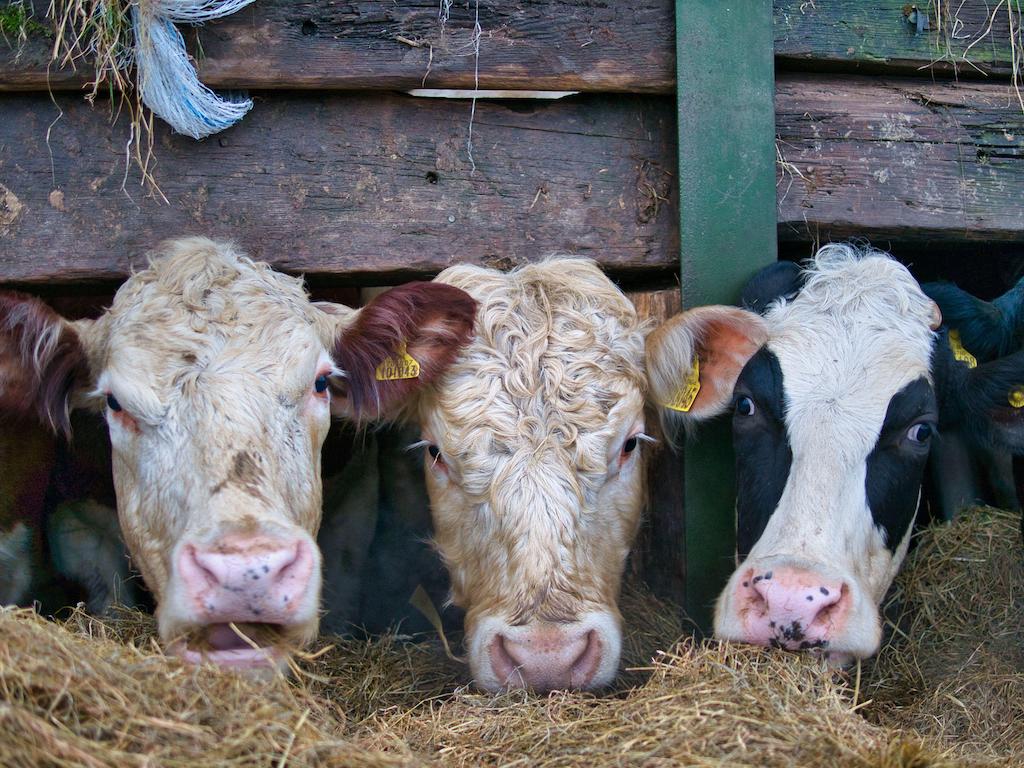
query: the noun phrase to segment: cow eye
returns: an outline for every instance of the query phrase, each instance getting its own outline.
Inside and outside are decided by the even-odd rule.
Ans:
[[[106,402],[111,411],[116,412],[120,412],[124,409],[113,394],[108,393],[106,396]]]
[[[630,454],[637,448],[638,442],[637,438],[634,436],[627,439],[623,445],[622,450],[622,454]]]
[[[907,437],[911,442],[922,444],[927,443],[933,434],[933,428],[930,424],[924,423],[917,423],[910,427],[907,432]]]
[[[441,452],[437,445],[431,444],[428,447],[428,452],[433,461],[437,462],[442,461],[441,456]]]
[[[749,396],[743,396],[737,399],[735,407],[735,411],[738,415],[745,416],[751,416],[755,414],[756,410],[754,402]]]
[[[327,391],[328,385],[328,374],[321,374],[315,379],[314,388],[317,394],[321,394]]]

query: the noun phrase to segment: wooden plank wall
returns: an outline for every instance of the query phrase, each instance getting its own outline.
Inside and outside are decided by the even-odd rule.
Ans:
[[[190,230],[237,237],[257,255],[292,271],[363,282],[432,274],[456,259],[509,266],[554,251],[592,255],[618,275],[651,275],[662,284],[676,268],[674,63],[671,0],[611,4],[589,0],[516,0],[480,3],[480,87],[580,90],[583,94],[556,103],[481,102],[474,122],[475,172],[467,154],[469,102],[416,99],[390,89],[471,87],[474,81],[471,5],[457,2],[442,30],[435,0],[388,3],[261,0],[238,14],[188,33],[204,79],[214,88],[253,88],[257,106],[238,127],[198,144],[158,126],[155,175],[170,204],[146,197],[133,167],[125,173],[126,121],[109,129],[109,104],[100,98],[93,109],[77,93],[90,74],[46,65],[51,40],[33,36],[23,45],[0,45],[0,174],[0,280],[25,284],[121,278],[153,241]],[[918,32],[899,2],[776,2],[779,240],[796,245],[852,235],[882,242],[1017,242],[1024,236],[1024,211],[1012,192],[1024,188],[1022,107],[1007,79],[1011,58],[1006,10],[968,1],[952,16],[935,13],[950,4],[929,4],[929,28]]]

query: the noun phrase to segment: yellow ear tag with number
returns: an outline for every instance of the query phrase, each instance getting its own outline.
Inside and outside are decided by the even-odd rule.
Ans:
[[[960,362],[964,363],[971,369],[976,368],[978,363],[976,357],[966,350],[961,341],[959,331],[957,330],[950,330],[948,334],[949,344],[955,359]]]
[[[676,392],[671,401],[663,404],[665,407],[678,412],[689,412],[700,390],[699,369],[699,363],[698,358],[694,356],[691,370],[685,379],[682,385]]]
[[[1010,391],[1008,398],[1008,401],[1011,406],[1016,409],[1024,408],[1024,386],[1019,386]]]
[[[377,381],[392,381],[418,378],[420,374],[420,364],[407,353],[407,344],[403,341],[399,346],[394,356],[386,359],[377,366],[375,376]]]

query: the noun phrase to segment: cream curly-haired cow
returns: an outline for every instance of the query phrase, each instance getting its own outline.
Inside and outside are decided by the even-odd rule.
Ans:
[[[475,683],[485,689],[527,686],[535,689],[596,688],[609,683],[617,673],[621,642],[621,621],[617,603],[624,563],[636,533],[644,498],[644,410],[647,387],[644,353],[645,327],[631,302],[591,261],[558,257],[505,272],[465,265],[445,269],[435,281],[462,288],[478,301],[476,333],[436,387],[424,392],[414,405],[420,422],[436,542],[451,575],[453,602],[466,609],[466,646]]]
[[[465,293],[449,286],[422,282],[391,289],[360,310],[310,302],[301,282],[248,259],[229,244],[191,237],[162,245],[147,268],[132,275],[119,289],[110,308],[97,320],[68,322],[37,299],[14,293],[0,293],[0,409],[9,413],[32,413],[55,428],[66,428],[69,408],[86,405],[103,411],[109,427],[119,519],[129,551],[155,597],[160,638],[184,658],[246,668],[281,662],[287,646],[308,641],[318,629],[321,559],[314,540],[321,516],[320,451],[333,414],[365,420],[397,411],[413,393],[434,381],[471,333],[475,304]],[[418,377],[379,381],[375,371],[403,345],[419,362]]]

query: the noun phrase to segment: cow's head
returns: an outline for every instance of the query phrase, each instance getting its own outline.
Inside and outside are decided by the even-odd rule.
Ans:
[[[784,263],[769,268],[750,283],[743,298],[764,316],[734,308],[706,307],[683,313],[648,338],[648,364],[653,394],[665,403],[698,360],[700,392],[689,411],[670,415],[699,420],[732,409],[737,485],[737,568],[715,606],[715,633],[722,638],[795,649],[818,649],[838,662],[873,655],[881,642],[880,604],[905,555],[920,495],[922,475],[931,443],[942,423],[961,419],[967,408],[977,429],[1004,435],[999,420],[1015,417],[1006,399],[1016,382],[1024,380],[1024,360],[1003,361],[971,370],[952,359],[936,307],[904,267],[879,252],[832,244],[823,248],[805,272]]]
[[[470,334],[475,305],[467,295],[448,286],[414,284],[392,289],[358,312],[339,305],[312,305],[299,281],[243,257],[230,245],[194,238],[166,243],[147,269],[134,274],[118,291],[110,308],[97,320],[67,322],[37,300],[12,294],[0,298],[0,322],[5,333],[0,359],[10,374],[0,402],[6,409],[34,409],[45,422],[64,426],[70,406],[81,404],[102,409],[109,426],[119,520],[130,552],[156,599],[160,637],[185,658],[239,667],[263,666],[280,656],[280,647],[308,641],[318,629],[321,558],[313,539],[321,516],[320,450],[333,413],[357,419],[384,416],[400,408],[410,393],[436,377]],[[374,374],[400,347],[420,362],[416,377],[397,379]]]
[[[450,572],[453,602],[466,609],[466,645],[475,682],[486,689],[526,685],[540,690],[567,687],[593,688],[607,684],[617,672],[621,637],[617,600],[624,563],[635,534],[642,504],[645,378],[643,366],[643,328],[631,303],[590,261],[562,258],[529,265],[508,273],[468,266],[450,267],[436,280],[462,288],[479,301],[476,335],[438,385],[420,398],[418,406],[436,541]]]

